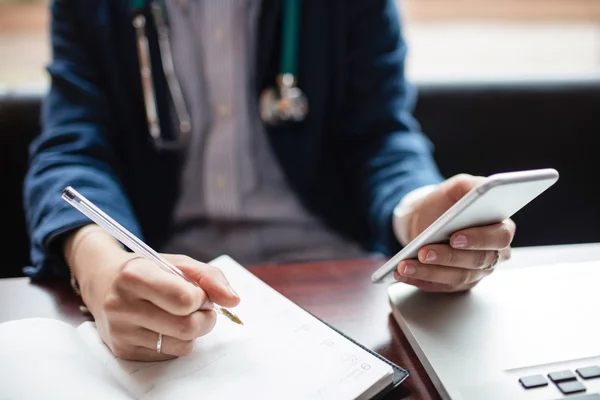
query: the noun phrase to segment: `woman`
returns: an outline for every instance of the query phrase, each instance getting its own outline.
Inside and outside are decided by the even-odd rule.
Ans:
[[[413,94],[404,77],[405,46],[394,1],[315,2],[168,0],[164,3],[55,0],[52,5],[52,85],[44,105],[42,133],[31,146],[31,163],[24,189],[34,265],[26,271],[34,279],[72,274],[105,342],[120,357],[139,360],[160,360],[189,353],[194,339],[210,331],[216,320],[211,303],[232,307],[240,301],[220,271],[203,263],[225,252],[243,263],[350,257],[375,253],[392,254],[423,230],[478,182],[478,177],[463,175],[443,180],[434,163],[429,143],[410,114]],[[449,245],[425,246],[417,259],[399,265],[395,278],[429,291],[466,291],[491,272],[501,250],[507,254],[516,227],[512,221],[455,233]],[[200,288],[173,278],[123,249],[121,245],[59,198],[61,190],[69,184],[197,280]],[[156,352],[159,333],[163,338],[161,352]]]

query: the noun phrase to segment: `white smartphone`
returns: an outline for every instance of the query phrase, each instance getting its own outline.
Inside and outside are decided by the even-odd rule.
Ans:
[[[511,217],[518,211],[554,184],[558,180],[559,174],[555,169],[540,169],[534,170],[502,173],[489,176],[482,182],[471,190],[400,251],[372,274],[371,279],[373,283],[381,283],[393,280],[393,272],[397,267],[400,261],[407,259],[416,259],[420,248],[427,244],[442,243],[447,243],[452,234],[462,229],[498,223]]]

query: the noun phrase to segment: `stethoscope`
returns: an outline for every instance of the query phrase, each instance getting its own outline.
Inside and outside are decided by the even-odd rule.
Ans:
[[[166,7],[162,1],[152,0],[149,5],[152,17],[157,30],[160,57],[165,77],[179,124],[179,137],[175,139],[167,139],[162,136],[161,131],[151,66],[149,45],[146,33],[146,19],[144,11],[148,5],[148,0],[130,0],[133,17],[133,24],[136,34],[140,73],[147,122],[150,134],[157,148],[164,149],[180,148],[185,138],[191,132],[191,119],[173,64],[170,42],[170,37]],[[259,114],[264,124],[274,126],[289,122],[303,121],[308,112],[308,101],[297,85],[297,62],[300,15],[299,0],[284,0],[281,50],[280,71],[276,78],[276,86],[267,88],[261,93],[259,101]]]

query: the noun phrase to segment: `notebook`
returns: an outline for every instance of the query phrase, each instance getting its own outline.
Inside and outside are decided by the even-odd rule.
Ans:
[[[117,359],[101,340],[93,322],[86,322],[76,328],[60,321],[49,319],[23,319],[0,324],[0,399],[80,399],[227,399],[257,398],[266,399],[368,399],[380,397],[401,383],[409,375],[406,371],[356,343],[296,305],[260,280],[228,256],[222,256],[210,263],[222,270],[243,300],[240,305],[232,310],[245,322],[243,326],[234,324],[220,315],[213,331],[198,339],[191,355],[164,362],[135,362]]]

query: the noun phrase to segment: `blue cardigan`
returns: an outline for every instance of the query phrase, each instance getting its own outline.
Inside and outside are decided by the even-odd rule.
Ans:
[[[389,254],[400,249],[391,227],[393,208],[409,190],[443,180],[432,157],[432,147],[411,115],[415,94],[404,78],[406,46],[402,38],[399,15],[394,0],[305,0],[302,4],[298,66],[299,84],[309,99],[310,111],[304,122],[268,129],[270,143],[293,189],[309,209],[340,234],[358,241],[368,250]],[[131,13],[126,0],[53,0],[51,7],[51,39],[53,54],[48,70],[51,77],[51,86],[43,105],[41,134],[32,143],[30,149],[30,167],[24,183],[25,210],[31,243],[31,265],[24,271],[34,279],[67,276],[68,271],[60,250],[65,233],[90,221],[60,198],[61,190],[70,184],[151,246],[159,249],[169,235],[172,214],[179,192],[181,154],[171,151],[159,151],[154,148],[147,129]],[[256,84],[257,93],[273,83],[278,71],[281,6],[278,0],[264,0],[259,23]],[[147,17],[155,84],[162,130],[165,135],[173,135],[169,115],[168,92],[158,54],[157,38],[151,19]]]

